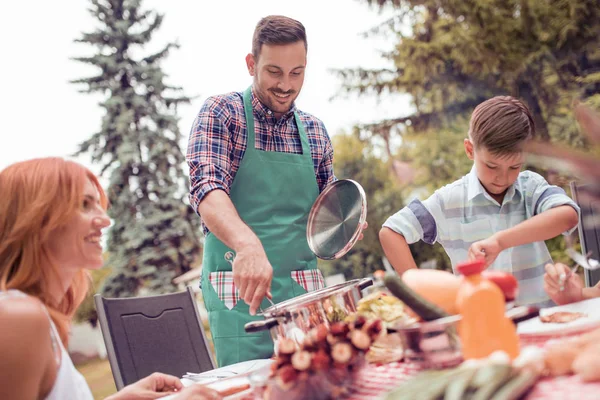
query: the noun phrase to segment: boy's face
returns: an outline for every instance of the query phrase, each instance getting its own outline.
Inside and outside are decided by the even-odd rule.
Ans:
[[[507,190],[517,179],[524,162],[524,156],[522,152],[502,156],[494,155],[483,147],[475,149],[471,140],[467,138],[464,141],[465,150],[469,159],[473,160],[476,168],[478,178],[485,189],[492,197],[501,203]]]

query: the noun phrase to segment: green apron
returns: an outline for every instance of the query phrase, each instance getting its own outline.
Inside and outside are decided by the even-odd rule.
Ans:
[[[302,144],[302,154],[297,154],[259,150],[255,148],[254,119],[252,105],[252,91],[249,87],[243,95],[247,134],[247,148],[230,189],[230,198],[241,218],[260,239],[273,270],[273,278],[271,286],[272,300],[277,303],[324,286],[323,277],[317,269],[316,258],[308,246],[306,235],[307,216],[319,192],[308,140],[298,114],[293,113]],[[234,252],[210,232],[206,237],[204,247],[201,288],[208,313],[210,328],[219,367],[247,360],[272,357],[273,353],[273,343],[268,331],[249,334],[244,331],[244,325],[250,321],[263,320],[262,316],[250,316],[248,305],[241,299],[234,285],[231,265],[225,258],[226,252]],[[261,306],[264,310],[271,304],[264,298]]]

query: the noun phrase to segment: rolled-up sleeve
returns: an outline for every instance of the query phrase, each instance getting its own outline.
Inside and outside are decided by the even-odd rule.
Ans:
[[[571,206],[577,213],[580,217],[580,208],[566,193],[561,187],[548,184],[541,176],[537,179],[533,180],[535,186],[532,190],[533,194],[531,199],[535,216],[553,208],[565,205]],[[576,228],[576,226],[563,233],[565,235],[573,232]]]
[[[407,243],[411,244],[421,240],[429,244],[435,244],[438,234],[436,220],[427,205],[435,202],[435,195],[423,202],[417,199],[414,200],[405,207],[387,219],[383,226],[388,228],[399,234],[403,235]]]
[[[212,190],[220,189],[229,194],[229,189],[232,182],[232,178],[230,173],[231,163],[230,157],[232,145],[229,130],[227,126],[228,114],[226,106],[218,102],[213,98],[209,98],[205,102],[195,120],[191,129],[186,156],[186,160],[189,167],[190,183],[190,190],[189,197],[191,205],[198,214],[198,207],[203,198]]]

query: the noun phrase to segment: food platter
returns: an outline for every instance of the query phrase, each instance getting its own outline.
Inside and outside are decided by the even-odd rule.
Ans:
[[[561,323],[544,323],[538,317],[519,323],[517,327],[518,334],[522,336],[556,336],[581,332],[600,326],[600,298],[596,298],[575,303],[543,309],[539,312],[541,316],[546,316],[558,312],[582,313],[586,315],[571,322]]]

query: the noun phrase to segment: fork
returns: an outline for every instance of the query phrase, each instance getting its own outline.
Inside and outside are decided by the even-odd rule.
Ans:
[[[565,284],[570,278],[577,270],[579,266],[586,269],[591,270],[595,270],[600,268],[600,263],[596,260],[590,258],[592,253],[591,251],[584,255],[576,251],[573,246],[572,239],[568,235],[565,240],[567,246],[566,251],[567,255],[574,261],[575,261],[575,265],[569,269],[568,273],[561,273],[559,277],[559,290],[563,292],[565,288]]]

